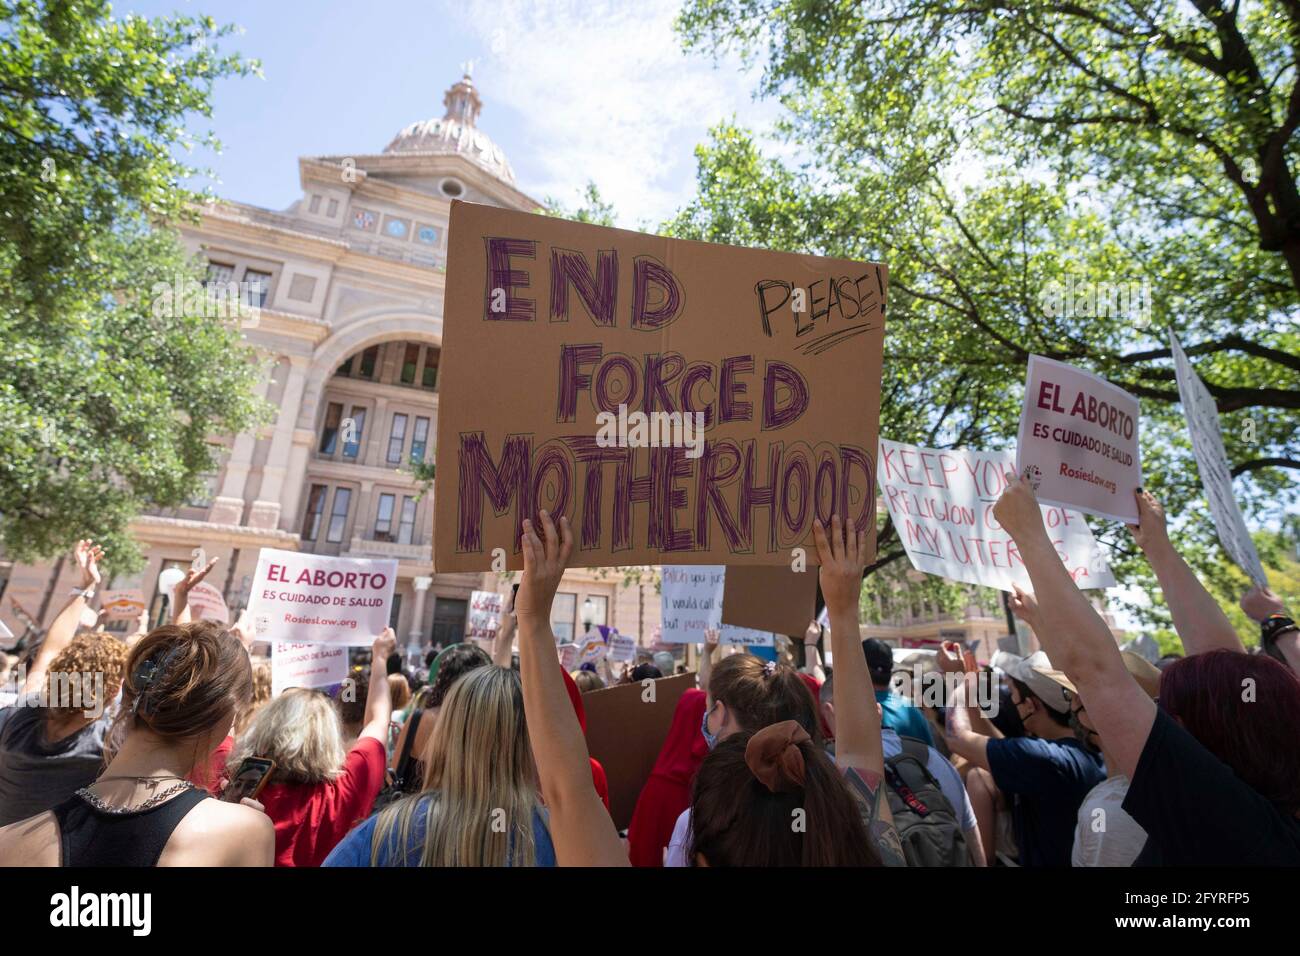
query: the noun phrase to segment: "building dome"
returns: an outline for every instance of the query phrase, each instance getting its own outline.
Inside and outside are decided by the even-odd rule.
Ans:
[[[475,125],[482,105],[467,68],[461,80],[448,89],[443,100],[446,112],[442,118],[417,121],[405,127],[384,149],[384,153],[425,153],[463,156],[497,178],[513,186],[515,182],[515,175],[502,150],[490,137]]]

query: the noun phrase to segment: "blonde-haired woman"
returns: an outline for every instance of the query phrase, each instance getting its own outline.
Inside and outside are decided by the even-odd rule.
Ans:
[[[352,750],[344,751],[342,724],[336,706],[326,695],[313,690],[291,689],[261,708],[232,748],[227,764],[227,775],[234,777],[247,757],[270,758],[276,765],[270,781],[258,797],[275,826],[276,866],[318,866],[357,822],[367,817],[386,780],[386,745],[391,706],[387,680],[382,668],[372,668],[364,724]],[[396,649],[392,629],[386,629],[373,643],[372,660],[383,661]]]
[[[424,789],[382,810],[347,836],[327,858],[325,866],[554,866],[554,851],[538,798],[535,766],[525,720],[521,682],[516,670],[486,665],[469,672],[454,683],[445,698],[431,738],[422,759],[425,768]]]
[[[237,715],[233,731],[234,736],[238,737],[247,730],[256,714],[272,699],[272,674],[270,661],[263,659],[251,659],[253,682],[253,695],[248,704],[241,709]]]

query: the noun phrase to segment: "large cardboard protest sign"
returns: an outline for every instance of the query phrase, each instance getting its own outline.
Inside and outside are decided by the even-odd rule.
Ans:
[[[500,623],[504,600],[504,596],[496,592],[472,590],[467,622],[466,638],[490,644],[495,640]]]
[[[695,688],[696,674],[689,673],[642,683],[623,684],[584,694],[582,698],[587,724],[586,739],[590,755],[601,763],[607,777],[611,815],[617,829],[624,829],[629,825],[637,799],[652,770],[669,731],[677,704],[683,694]]]
[[[1138,519],[1134,492],[1142,483],[1138,440],[1140,411],[1137,399],[1095,374],[1040,356],[1031,354],[1017,448],[1017,473],[1029,479],[1040,501],[1134,524]]]
[[[397,570],[397,560],[340,558],[263,548],[260,552],[252,588],[250,610],[257,639],[307,643],[367,646],[387,627]]]
[[[720,642],[760,646],[774,645],[773,633],[723,624],[723,601],[728,569],[722,566],[680,566],[664,565],[661,572],[662,625],[659,639],[664,644],[703,643],[705,629],[720,629]]]
[[[341,644],[328,645],[275,641],[272,645],[272,695],[277,696],[290,687],[320,687],[340,683],[348,676],[348,651],[346,646]]]
[[[1255,547],[1234,496],[1231,470],[1224,447],[1216,403],[1191,365],[1172,329],[1169,334],[1179,392],[1202,482],[1221,544],[1225,552],[1255,583],[1266,586],[1267,578]]]
[[[993,516],[993,507],[1009,481],[1015,478],[1015,458],[1011,451],[936,450],[895,442],[881,438],[877,473],[880,489],[895,528],[915,569],[962,582],[1010,591],[1014,584],[1032,592],[1031,582],[1014,542]],[[1056,505],[1041,505],[1044,524],[1062,560],[1080,588],[1108,588],[1116,583],[1082,514]]]
[[[519,569],[521,521],[542,509],[569,516],[577,540],[570,564],[586,567],[659,563],[747,565],[788,563],[796,545],[812,550],[811,521],[841,512],[874,531],[874,470],[887,284],[883,265],[688,242],[455,201],[451,213],[439,404],[435,507],[435,565],[440,572]]]

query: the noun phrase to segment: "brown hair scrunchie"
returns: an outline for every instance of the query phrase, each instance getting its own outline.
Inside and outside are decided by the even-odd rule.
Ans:
[[[796,720],[786,720],[766,727],[752,735],[746,746],[745,760],[753,775],[773,793],[786,792],[802,787],[805,779],[805,762],[798,745],[811,740],[810,736]]]

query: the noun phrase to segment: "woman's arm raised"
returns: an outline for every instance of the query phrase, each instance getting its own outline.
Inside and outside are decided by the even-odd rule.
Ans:
[[[1073,580],[1044,528],[1042,513],[1031,486],[1022,478],[1010,483],[994,507],[994,516],[1014,539],[1033,586],[1038,623],[1034,631],[1051,662],[1073,680],[1097,729],[1116,765],[1111,768],[1132,777],[1155,718],[1155,706],[1127,670],[1111,631]]]
[[[542,539],[537,536],[531,521],[523,522],[524,577],[515,602],[525,712],[543,795],[550,813],[550,827],[558,863],[563,866],[626,866],[630,863],[608,812],[594,788],[587,746],[561,675],[550,626],[551,606],[574,543],[567,517],[561,516],[558,530],[546,510],[541,511]]]
[[[364,718],[365,723],[357,738],[371,737],[387,744],[392,710],[390,693],[387,680],[387,659],[396,649],[395,633],[391,628],[386,628],[372,643],[371,670]]]
[[[1172,616],[1174,626],[1188,656],[1216,649],[1225,649],[1241,653],[1245,651],[1242,642],[1220,606],[1207,591],[1168,538],[1165,513],[1159,502],[1150,494],[1139,489],[1135,493],[1139,516],[1139,525],[1129,527],[1130,532],[1144,553],[1157,578]]]
[[[87,600],[83,592],[99,586],[102,578],[97,563],[103,559],[103,550],[88,539],[78,541],[74,551],[74,557],[80,572],[80,591],[76,592],[52,622],[41,645],[32,662],[22,689],[23,694],[34,692],[44,684],[48,669],[53,660],[71,643],[78,629],[82,613],[87,606]]]

